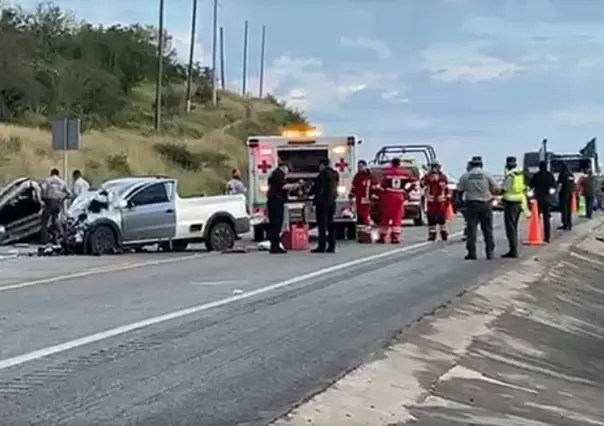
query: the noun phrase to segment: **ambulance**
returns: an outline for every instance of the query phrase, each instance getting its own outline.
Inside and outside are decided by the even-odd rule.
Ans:
[[[248,202],[251,215],[255,241],[266,240],[268,220],[266,212],[268,185],[268,178],[281,162],[287,164],[290,170],[287,176],[287,183],[304,182],[302,190],[290,192],[287,203],[296,203],[303,206],[306,220],[311,228],[317,225],[311,198],[308,194],[308,190],[319,171],[319,161],[327,158],[340,177],[337,193],[335,221],[336,227],[336,238],[341,239],[356,239],[356,216],[353,205],[348,198],[353,178],[356,172],[356,147],[362,142],[355,136],[322,136],[314,129],[292,129],[284,131],[280,136],[252,136],[247,139],[249,174]]]

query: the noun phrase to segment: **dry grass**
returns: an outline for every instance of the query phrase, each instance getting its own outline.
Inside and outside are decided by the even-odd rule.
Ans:
[[[77,152],[70,152],[68,156],[68,167],[70,171],[79,168],[93,184],[97,185],[108,178],[128,175],[167,174],[181,179],[181,190],[184,195],[221,192],[232,167],[245,168],[246,154],[244,142],[247,125],[251,123],[270,128],[271,123],[263,123],[261,118],[281,108],[267,101],[243,99],[233,94],[223,94],[219,109],[198,107],[186,116],[166,117],[164,122],[166,131],[165,135],[156,135],[151,129],[150,90],[141,90],[132,108],[139,108],[144,116],[139,123],[131,123],[131,129],[112,129],[105,131],[92,131],[84,133],[81,138],[82,149]],[[52,167],[63,169],[63,153],[51,150],[51,132],[42,129],[0,124],[0,182],[5,182],[20,176],[39,178],[46,177]],[[190,151],[209,155],[223,154],[229,158],[222,164],[211,164],[196,172],[183,170],[155,151],[153,147],[156,143],[185,144]]]

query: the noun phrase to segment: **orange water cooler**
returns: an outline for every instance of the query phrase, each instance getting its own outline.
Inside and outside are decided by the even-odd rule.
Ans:
[[[306,217],[306,205],[303,203],[289,203],[291,204],[286,204],[284,214],[284,228],[281,237],[281,242],[286,250],[297,251],[304,251],[309,250],[310,246],[309,235],[309,226]]]

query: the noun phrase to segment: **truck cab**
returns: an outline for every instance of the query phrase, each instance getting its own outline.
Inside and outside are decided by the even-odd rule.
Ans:
[[[247,139],[249,174],[249,190],[248,207],[251,214],[255,241],[263,241],[266,237],[268,221],[266,212],[268,185],[268,178],[281,162],[288,164],[290,171],[287,176],[287,181],[292,183],[302,181],[304,189],[291,192],[286,203],[303,207],[306,219],[311,228],[317,225],[312,202],[307,190],[319,172],[319,160],[328,159],[331,165],[340,175],[335,217],[336,234],[339,239],[356,237],[356,214],[348,198],[356,168],[356,148],[360,141],[356,136],[323,136],[312,130],[286,130],[279,136],[252,136]]]

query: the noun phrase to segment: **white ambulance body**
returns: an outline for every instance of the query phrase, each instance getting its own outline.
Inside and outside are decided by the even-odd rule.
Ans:
[[[254,228],[254,241],[263,241],[266,237],[268,219],[266,213],[268,185],[268,178],[280,163],[286,163],[290,169],[286,179],[290,183],[302,181],[310,183],[318,175],[320,159],[328,159],[331,165],[340,175],[335,217],[336,234],[339,239],[356,237],[356,217],[353,204],[348,199],[356,169],[356,147],[360,142],[356,136],[333,137],[327,136],[318,136],[311,132],[286,132],[281,136],[257,136],[249,137],[247,142],[249,158],[249,179],[248,202]],[[303,192],[291,191],[287,203],[297,203],[304,206],[307,221],[311,227],[317,225],[312,200]]]

